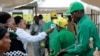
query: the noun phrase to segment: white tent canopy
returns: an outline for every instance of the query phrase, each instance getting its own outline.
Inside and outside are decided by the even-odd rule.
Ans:
[[[46,13],[53,11],[56,11],[60,13],[66,10],[70,3],[71,2],[65,3],[68,1],[66,0],[45,0],[42,4],[38,5],[38,12],[41,13],[43,12]]]
[[[52,11],[57,11],[59,13],[65,12],[65,10],[67,10],[68,7],[69,7],[70,3],[74,2],[74,1],[80,1],[80,0],[22,0],[20,1],[20,0],[0,0],[0,6],[1,8],[4,7],[2,10],[6,10],[9,11],[12,10],[12,8],[18,8],[18,7],[27,6],[28,4],[31,4],[34,3],[36,1],[38,2],[38,12],[40,12],[40,13],[47,13]],[[95,9],[100,11],[100,9],[94,6],[92,6],[88,4],[88,6],[84,3],[86,9],[86,7],[89,7],[93,9]],[[9,8],[7,9],[7,8]],[[11,8],[11,9],[10,9]]]
[[[45,0],[45,1],[38,5],[38,12],[43,13],[41,12],[46,12],[44,13],[48,12],[46,13],[53,11],[57,11],[59,13],[65,12],[68,8],[70,4],[71,3],[75,1],[80,1],[78,0]]]
[[[70,3],[76,0],[46,0],[42,3],[44,4],[39,5],[40,8],[46,7],[45,8],[47,7],[52,8],[60,8],[65,7],[69,7]]]
[[[53,11],[57,11],[58,13],[62,13],[66,11],[68,8],[70,4],[71,3],[75,1],[78,1],[84,4],[85,9],[88,10],[86,9],[90,10],[91,9],[100,10],[96,7],[85,3],[80,0],[45,0],[40,4],[38,6],[38,12],[43,13],[41,12],[47,13]],[[86,11],[86,12],[87,12],[88,11]]]

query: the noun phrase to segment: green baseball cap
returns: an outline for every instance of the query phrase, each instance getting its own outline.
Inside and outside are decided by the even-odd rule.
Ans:
[[[70,4],[70,7],[68,11],[70,14],[75,11],[82,10],[84,9],[84,7],[82,3],[78,2],[74,2]]]
[[[70,10],[69,8],[68,10],[66,10],[65,14],[67,15],[71,15]]]

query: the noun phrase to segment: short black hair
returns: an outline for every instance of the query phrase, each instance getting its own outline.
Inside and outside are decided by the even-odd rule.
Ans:
[[[39,19],[43,19],[43,15],[40,14],[39,17]]]
[[[39,16],[34,16],[33,20],[39,19]]]
[[[0,12],[0,23],[5,24],[6,24],[8,19],[12,17],[11,16],[9,13],[5,12]]]
[[[14,17],[14,19],[17,26],[21,21],[22,19],[23,21],[23,17],[19,16],[18,16]]]
[[[2,39],[7,32],[7,28],[3,25],[0,24],[0,41]]]

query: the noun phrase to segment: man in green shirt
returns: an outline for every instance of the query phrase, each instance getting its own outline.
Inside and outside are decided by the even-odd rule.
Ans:
[[[52,43],[54,42],[52,42],[56,36],[58,32],[56,28],[54,28],[53,32],[48,35],[47,37],[48,37],[46,42],[46,46],[48,49],[49,52],[52,47]],[[45,24],[44,29],[43,27],[43,31],[45,31],[50,28],[51,28],[52,25],[54,25],[53,20],[56,19],[57,19],[57,13],[53,11],[53,13],[52,11],[50,15],[51,17],[51,21]]]
[[[100,50],[100,41],[98,31],[96,26],[91,19],[92,18],[90,18],[86,15],[84,13],[84,8],[83,4],[82,4],[79,2],[74,2],[72,3],[71,4],[69,10],[74,21],[77,25],[77,34],[76,41],[74,45],[59,52],[57,56],[62,56],[64,53],[73,54],[80,56],[93,56],[93,52],[95,51],[96,47]],[[92,46],[88,45],[91,43],[89,43],[91,38],[92,38],[92,42],[94,42],[90,45]]]
[[[56,19],[52,22],[54,22],[54,24],[56,24],[58,32],[57,37],[55,37],[53,41],[52,40],[53,43],[52,47],[53,45],[52,50],[53,51],[51,56],[56,56],[56,54],[61,50],[59,49],[63,49],[71,45],[75,42],[75,37],[73,33],[68,30],[67,31],[66,25],[67,27],[68,21],[67,23],[68,20],[61,17],[61,18]],[[63,56],[74,56],[72,55],[66,54]]]

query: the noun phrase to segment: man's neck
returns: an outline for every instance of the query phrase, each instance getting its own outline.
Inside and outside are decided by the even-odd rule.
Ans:
[[[83,13],[82,15],[79,19],[78,17],[77,23],[81,20],[84,15]]]
[[[35,24],[39,25],[39,22],[35,22]]]

